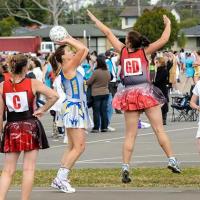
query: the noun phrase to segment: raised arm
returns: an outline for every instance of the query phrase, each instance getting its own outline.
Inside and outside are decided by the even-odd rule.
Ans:
[[[87,11],[88,15],[92,21],[96,24],[97,28],[102,32],[103,32],[103,33],[108,39],[117,52],[119,52],[120,53],[122,48],[125,46],[122,42],[119,41],[117,37],[113,34],[111,30],[99,20],[88,10]]]
[[[147,47],[145,49],[145,53],[147,54],[151,54],[155,52],[164,46],[168,41],[170,37],[171,29],[171,22],[169,18],[165,15],[163,15],[163,19],[165,26],[165,28],[160,38],[156,41],[152,43]]]
[[[76,50],[76,52],[72,59],[67,63],[66,64],[65,68],[63,68],[63,71],[64,73],[69,70],[76,70],[76,69],[86,57],[88,53],[88,49],[84,44],[70,36],[68,37],[67,37],[63,40],[59,42],[57,42],[58,44],[63,45],[67,44],[75,48]]]

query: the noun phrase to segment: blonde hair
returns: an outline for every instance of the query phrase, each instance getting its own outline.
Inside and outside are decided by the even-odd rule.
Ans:
[[[164,57],[156,57],[155,59],[159,64],[159,66],[165,66],[165,61]]]

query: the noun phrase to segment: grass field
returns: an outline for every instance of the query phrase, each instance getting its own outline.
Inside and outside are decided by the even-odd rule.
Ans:
[[[149,187],[157,187],[161,188],[170,187],[174,187],[178,188],[181,187],[200,188],[200,168],[184,168],[181,174],[174,174],[169,170],[165,168],[138,168],[134,169],[129,173],[131,173],[132,181],[130,184],[121,184],[120,169],[112,168],[114,169],[73,169],[70,175],[70,179],[74,187],[144,187],[142,188]],[[51,182],[55,176],[57,172],[56,170],[37,170],[35,176],[35,181],[34,186],[42,187],[40,186],[46,187],[50,186]],[[22,171],[17,171],[14,178],[12,186],[19,186],[21,183]]]

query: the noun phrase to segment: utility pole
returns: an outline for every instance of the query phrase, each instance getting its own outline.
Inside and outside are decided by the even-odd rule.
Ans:
[[[141,11],[140,0],[137,0],[138,11],[138,15],[140,18],[141,14]]]

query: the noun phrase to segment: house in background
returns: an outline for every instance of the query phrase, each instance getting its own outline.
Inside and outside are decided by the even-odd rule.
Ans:
[[[112,46],[111,45],[103,33],[99,31],[94,24],[72,24],[64,26],[66,28],[70,35],[79,40],[85,43],[90,50],[91,52],[95,50],[99,55],[99,53],[103,53],[108,49]],[[28,30],[24,30],[20,32],[15,33],[14,37],[15,36],[39,36],[41,37],[43,41],[50,41],[49,34],[50,30],[53,26],[48,26],[35,30],[32,31]],[[126,32],[125,31],[117,30],[112,29],[112,32],[122,41],[124,41],[126,36]]]
[[[181,29],[180,33],[181,32],[183,32],[185,36],[187,39],[187,40],[186,44],[185,49],[192,50],[199,50],[200,48],[200,25],[196,25],[198,26],[194,26],[189,28]],[[176,43],[175,46],[174,45],[173,49],[179,49],[179,48]]]
[[[142,14],[145,9],[149,9],[150,10],[154,7],[152,6],[142,6],[139,10],[138,6],[127,6],[129,7],[125,7],[125,8],[119,16],[121,17],[121,27],[122,31],[124,29],[132,28],[136,22],[140,15],[141,14]]]
[[[133,6],[129,6],[125,7],[125,8],[120,15],[121,19],[121,27],[122,31],[124,29],[132,28],[141,14],[145,11],[143,10],[149,9],[147,10],[151,10],[156,6],[138,6],[136,2]],[[167,7],[175,17],[178,22],[180,22],[180,16],[174,7],[170,6],[168,7]]]

